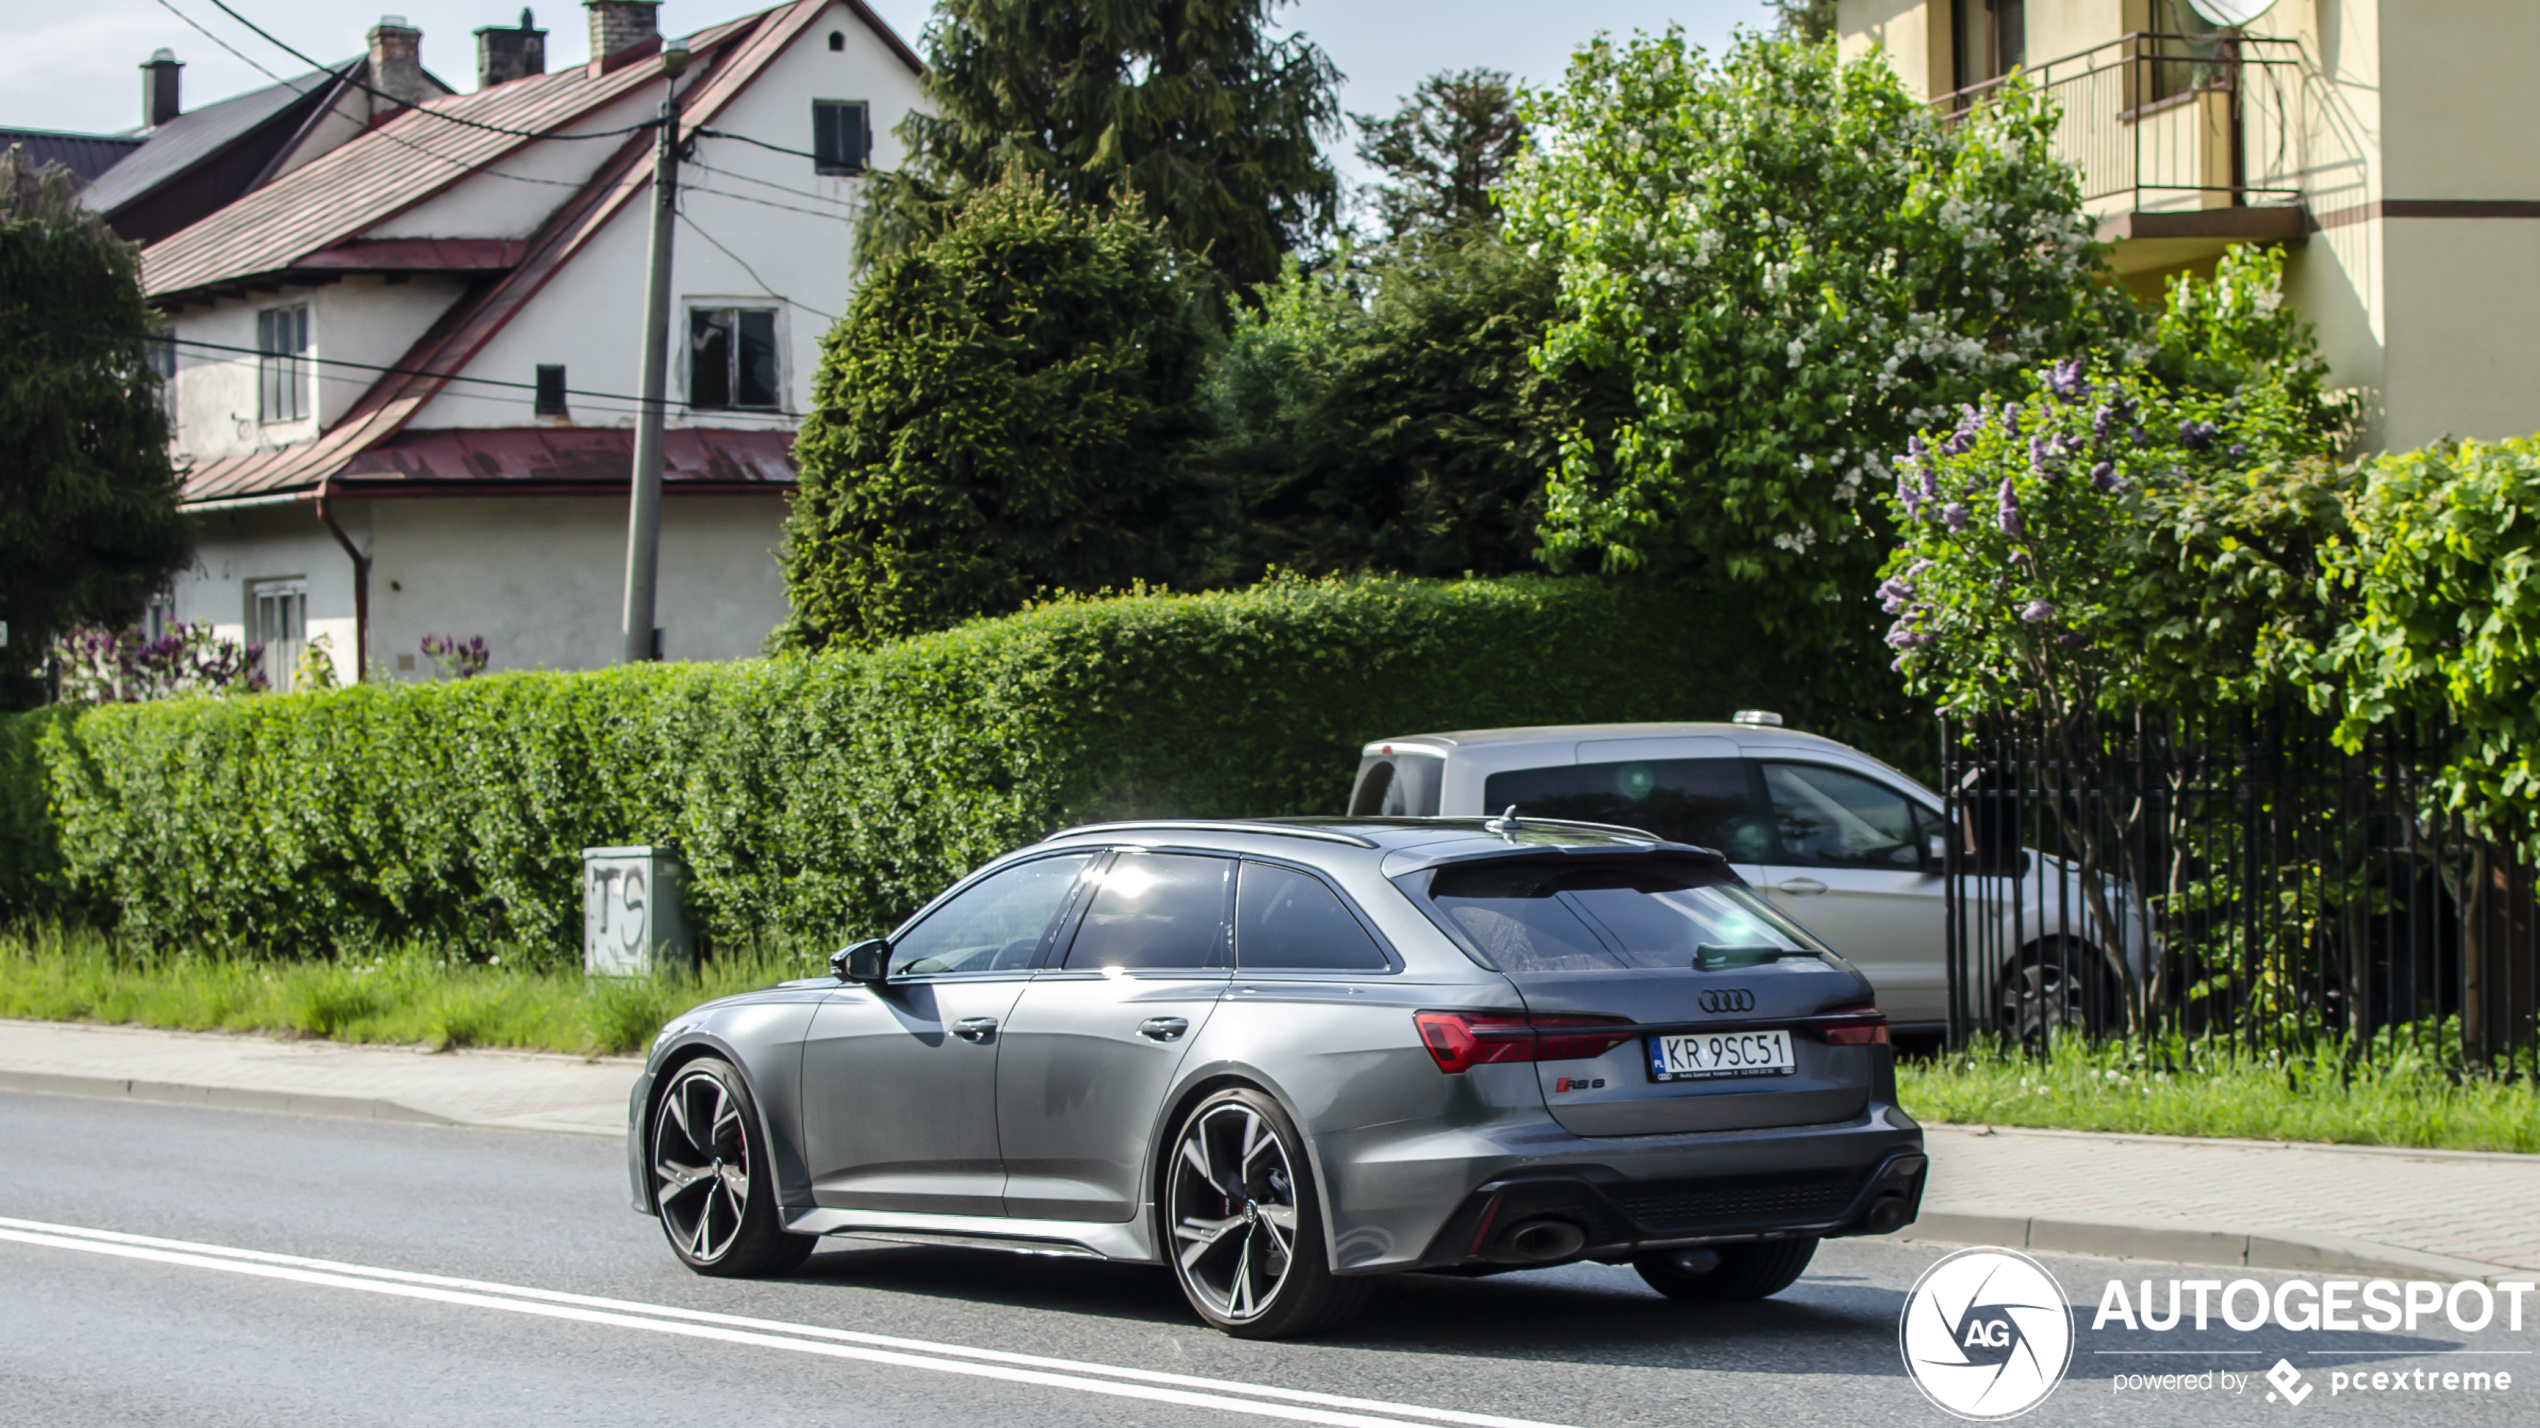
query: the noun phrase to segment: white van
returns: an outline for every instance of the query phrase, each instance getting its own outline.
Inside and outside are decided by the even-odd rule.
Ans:
[[[1748,710],[1736,722],[1554,726],[1411,735],[1366,744],[1348,808],[1352,816],[1467,816],[1503,813],[1620,825],[1723,852],[1739,875],[1856,965],[1875,985],[1881,1005],[1899,1031],[1941,1031],[1948,1015],[1943,859],[1947,826],[1941,796],[1885,762],[1836,741],[1781,727],[1777,715]],[[2049,865],[2073,879],[2058,859],[2030,858],[2024,883],[2030,921],[1997,986],[1984,993],[1992,1027],[2021,1036],[2086,1021],[2085,1002],[2107,1005],[2108,988],[2083,993],[2074,959],[2045,945],[2035,914]],[[2085,960],[2120,976],[2103,954]]]

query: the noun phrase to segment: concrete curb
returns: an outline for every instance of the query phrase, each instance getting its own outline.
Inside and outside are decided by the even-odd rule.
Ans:
[[[625,1131],[528,1116],[502,1119],[469,1116],[425,1109],[384,1098],[338,1096],[144,1080],[0,1070],[0,1090],[135,1100],[226,1109],[417,1124],[532,1131],[621,1138]]]
[[[1899,1241],[1994,1246],[2043,1252],[2296,1272],[2347,1271],[2403,1277],[2486,1282],[2540,1279],[2536,1271],[2414,1251],[2356,1239],[2287,1229],[2269,1230],[2210,1229],[2175,1223],[2106,1221],[2091,1222],[1926,1210],[1915,1224],[1891,1237]]]
[[[2082,1139],[2096,1142],[2117,1141],[2205,1148],[2229,1148],[2315,1152],[2425,1160],[2453,1160],[2540,1164],[2540,1153],[2485,1151],[2236,1138],[2175,1136],[2136,1132],[2105,1132],[2060,1128],[1926,1121],[1921,1123],[1925,1129],[1977,1137],[2003,1136]]]

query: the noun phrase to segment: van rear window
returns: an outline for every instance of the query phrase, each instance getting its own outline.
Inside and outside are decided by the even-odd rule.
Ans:
[[[1666,861],[1583,864],[1566,859],[1499,861],[1445,867],[1435,872],[1427,894],[1449,928],[1488,964],[1505,973],[1690,967],[1707,946],[1715,958],[1728,951],[1761,948],[1814,953],[1820,946],[1752,891],[1715,865]]]
[[[1486,780],[1484,806],[1493,813],[1514,805],[1522,816],[1616,824],[1642,829],[1667,840],[1719,850],[1735,863],[1767,862],[1771,834],[1744,761],[1736,759],[1678,759],[1566,765],[1495,773]]]
[[[1443,758],[1405,753],[1364,758],[1354,787],[1349,809],[1351,817],[1432,817],[1439,814]]]

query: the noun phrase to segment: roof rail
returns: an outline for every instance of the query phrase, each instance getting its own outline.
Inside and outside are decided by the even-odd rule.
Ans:
[[[1361,837],[1325,828],[1255,821],[1194,819],[1151,819],[1114,821],[1072,826],[1044,836],[1044,842],[1063,837],[1116,831],[1171,830],[1238,832],[1310,839],[1372,849],[1381,845]]]

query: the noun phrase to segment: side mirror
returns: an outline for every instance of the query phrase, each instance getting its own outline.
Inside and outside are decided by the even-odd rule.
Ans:
[[[857,942],[832,955],[829,965],[832,975],[841,982],[879,986],[884,982],[890,949],[887,940],[878,938]]]
[[[1931,874],[1938,874],[1944,871],[1947,852],[1946,836],[1937,832],[1925,836],[1920,863],[1920,871]]]

